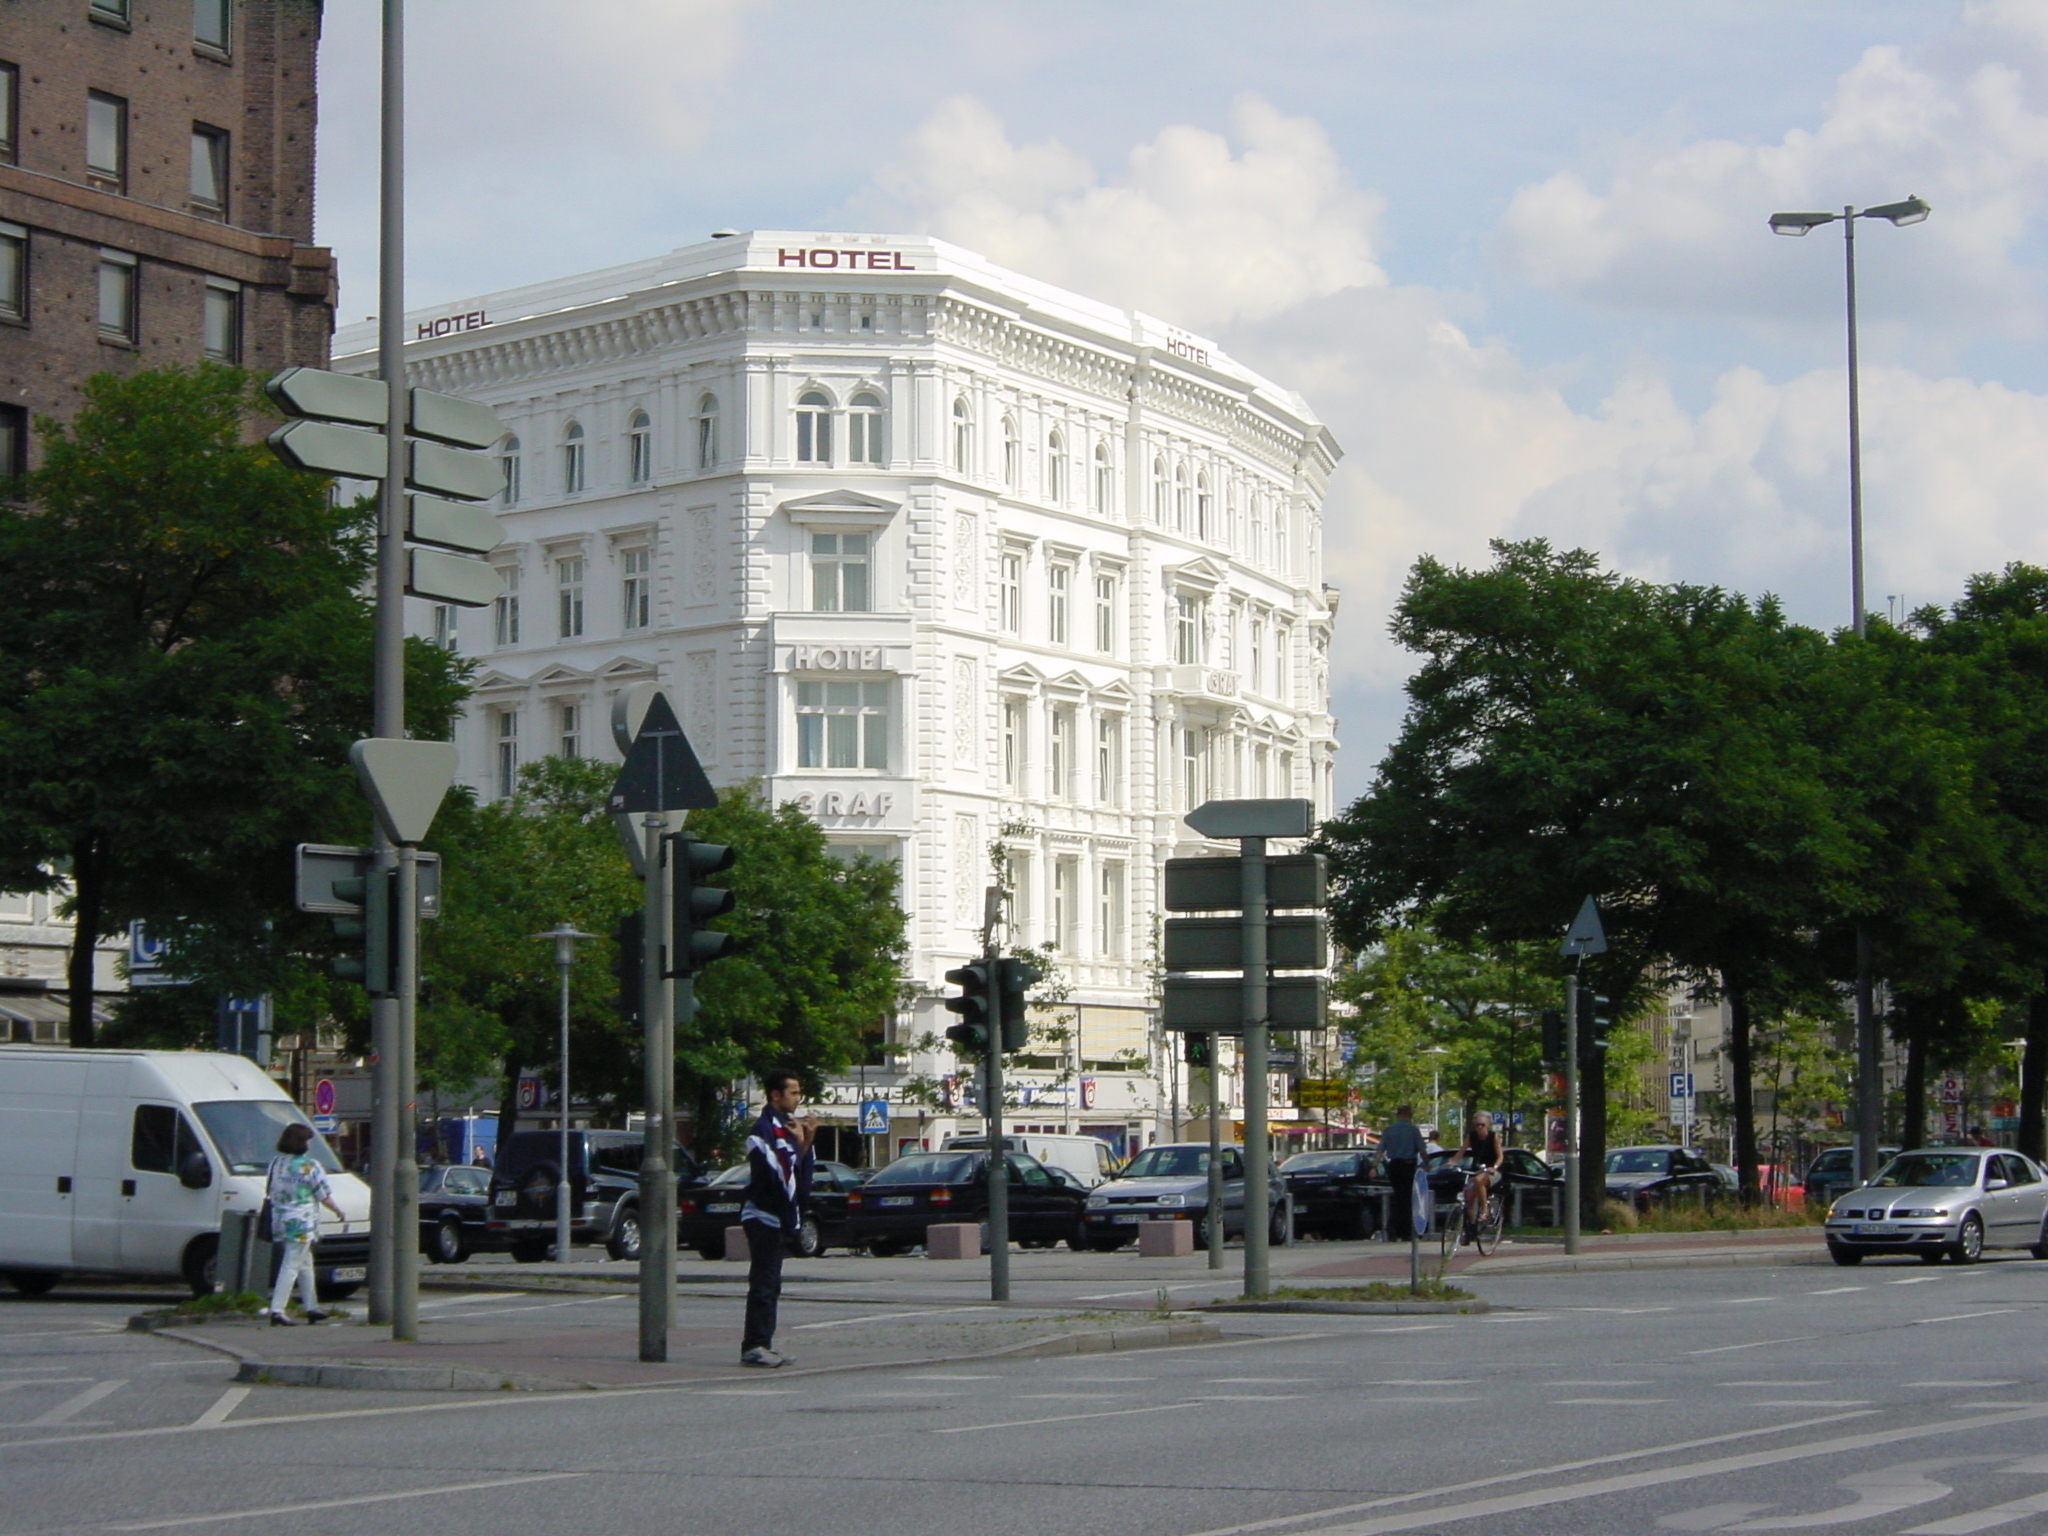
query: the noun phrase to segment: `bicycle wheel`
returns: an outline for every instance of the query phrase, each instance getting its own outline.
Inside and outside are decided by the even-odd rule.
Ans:
[[[1474,1245],[1482,1256],[1491,1254],[1499,1244],[1504,1226],[1504,1213],[1502,1199],[1497,1193],[1488,1197],[1481,1219],[1474,1233]]]
[[[1459,1202],[1441,1211],[1441,1229],[1440,1240],[1442,1257],[1447,1261],[1457,1252],[1463,1237],[1465,1214],[1463,1206]]]

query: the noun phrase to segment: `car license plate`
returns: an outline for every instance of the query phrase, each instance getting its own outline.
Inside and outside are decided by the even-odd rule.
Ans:
[[[740,1203],[723,1203],[709,1205],[705,1208],[709,1214],[720,1214],[733,1213],[740,1210]]]
[[[331,1278],[334,1283],[363,1282],[367,1277],[367,1269],[363,1266],[335,1267],[331,1272]]]
[[[1857,1236],[1874,1237],[1897,1236],[1903,1231],[1898,1225],[1887,1223],[1857,1223],[1852,1226],[1852,1234]]]
[[[915,1204],[915,1196],[885,1196],[880,1199],[879,1204],[883,1207],[906,1207]]]
[[[501,1208],[507,1208],[515,1206],[517,1202],[517,1192],[512,1190],[504,1190],[497,1193],[494,1197],[494,1205]]]
[[[1130,1214],[1116,1214],[1111,1217],[1112,1224],[1137,1224],[1141,1219],[1139,1215],[1132,1213]]]

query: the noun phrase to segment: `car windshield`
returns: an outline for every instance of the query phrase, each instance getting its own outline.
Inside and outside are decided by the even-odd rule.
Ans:
[[[745,1185],[749,1180],[751,1172],[749,1164],[743,1163],[721,1170],[708,1181],[709,1185],[721,1187]]]
[[[1137,1154],[1119,1174],[1119,1178],[1174,1177],[1196,1176],[1208,1172],[1209,1154],[1205,1148],[1180,1146],[1150,1147]]]
[[[1670,1153],[1661,1150],[1647,1149],[1626,1149],[1608,1154],[1605,1164],[1606,1173],[1662,1173],[1667,1171]]]
[[[1852,1164],[1852,1150],[1847,1148],[1836,1148],[1823,1153],[1816,1159],[1811,1170],[1817,1172],[1831,1173],[1848,1171]]]
[[[1896,1157],[1872,1182],[1875,1188],[1931,1187],[1973,1187],[1977,1181],[1980,1159],[1973,1155],[1921,1153]]]
[[[1327,1169],[1349,1170],[1357,1153],[1339,1151],[1303,1152],[1287,1159],[1281,1166],[1284,1172],[1297,1172]]]
[[[277,1142],[286,1125],[310,1125],[294,1104],[283,1100],[258,1099],[203,1102],[194,1107],[207,1132],[234,1174],[261,1174],[278,1153]],[[316,1130],[307,1153],[329,1173],[341,1171],[341,1164]]]
[[[880,1170],[867,1182],[872,1185],[891,1184],[948,1184],[969,1182],[974,1175],[980,1159],[975,1155],[938,1153],[934,1154],[915,1154],[901,1158]]]

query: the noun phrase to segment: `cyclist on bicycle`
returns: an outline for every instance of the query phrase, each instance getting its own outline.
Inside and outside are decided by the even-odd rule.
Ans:
[[[1503,1150],[1487,1112],[1481,1111],[1473,1114],[1460,1158],[1470,1174],[1463,1193],[1467,1219],[1474,1225],[1480,1222],[1495,1177],[1503,1163]]]

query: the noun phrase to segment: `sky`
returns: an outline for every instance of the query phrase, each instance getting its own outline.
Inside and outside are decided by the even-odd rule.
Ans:
[[[432,304],[657,254],[726,228],[932,233],[1027,273],[1214,337],[1237,359],[1305,395],[1345,450],[1325,505],[1325,577],[1342,592],[1333,665],[1340,806],[1364,792],[1401,723],[1412,658],[1389,638],[1389,618],[1417,558],[1484,566],[1490,540],[1535,538],[1597,552],[1616,571],[1779,597],[1794,620],[1832,631],[1850,621],[1842,244],[1837,223],[1798,241],[1771,235],[1769,214],[1926,198],[1934,213],[1920,225],[1857,224],[1867,582],[1871,610],[1953,602],[1970,574],[2048,558],[2048,225],[2048,0],[1585,0],[1259,0],[890,0],[415,0],[407,9],[407,306]],[[322,45],[317,235],[340,259],[344,322],[376,309],[378,5],[328,4]]]

